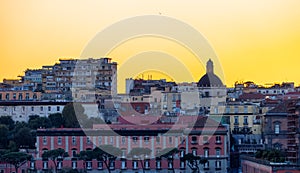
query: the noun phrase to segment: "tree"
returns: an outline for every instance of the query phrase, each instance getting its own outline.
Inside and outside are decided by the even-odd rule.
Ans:
[[[16,142],[15,142],[11,140],[12,141],[9,141],[8,147],[7,147],[10,152],[17,152],[19,150],[17,146]]]
[[[111,145],[104,145],[97,147],[93,150],[94,156],[95,159],[103,161],[105,165],[108,170],[109,173],[111,172],[109,165],[110,165],[112,161],[115,161],[117,157],[121,155],[122,151],[118,148],[115,147]]]
[[[272,150],[259,150],[255,153],[255,157],[258,158],[266,160],[273,162],[284,162],[285,160],[285,156],[284,152],[283,152],[279,150],[274,149]]]
[[[19,129],[15,135],[15,141],[19,149],[21,147],[28,148],[34,148],[35,146],[35,140],[31,132],[31,129],[27,127],[22,127],[24,128]]]
[[[54,114],[50,114],[49,117],[48,117],[51,122],[52,126],[56,128],[60,128],[60,127],[64,126],[64,121],[63,117],[61,113],[56,113]]]
[[[62,115],[65,121],[65,126],[68,128],[79,128],[81,124],[83,127],[84,125],[87,121],[88,120],[87,115],[84,114],[84,109],[82,105],[78,103],[68,103],[64,108],[62,112]]]
[[[24,164],[28,161],[30,161],[32,158],[32,156],[25,153],[19,152],[12,152],[2,155],[2,161],[6,162],[12,165],[14,165],[16,172],[17,173],[18,173],[18,169]]]
[[[152,151],[151,149],[147,148],[134,148],[129,152],[128,156],[129,154],[129,157],[134,158],[138,158],[141,164],[143,172],[145,172],[144,167],[143,159],[144,161],[147,155],[148,157]]]
[[[3,148],[7,148],[8,138],[8,132],[9,134],[8,127],[6,125],[0,124],[0,147]]]
[[[48,128],[52,127],[51,122],[49,119],[50,118],[44,117],[40,117],[37,115],[33,115],[35,116],[30,116],[28,123],[28,125],[31,129],[35,130],[39,128]]]
[[[45,159],[50,159],[53,163],[55,167],[55,171],[56,173],[58,169],[57,165],[57,161],[59,160],[63,161],[65,157],[68,157],[68,153],[64,151],[66,150],[60,148],[58,149],[57,149],[46,151],[42,154],[42,158]]]
[[[195,156],[195,155],[191,153],[188,153],[184,155],[183,160],[186,161],[187,161],[187,163],[190,168],[193,172],[196,172],[198,169],[198,173],[200,173],[200,169],[199,165],[202,164],[203,164],[207,163],[207,159],[203,158],[202,158],[199,156]]]
[[[0,124],[3,124],[7,126],[9,130],[13,130],[15,125],[15,123],[12,118],[11,116],[0,116]]]
[[[92,150],[88,150],[86,151],[81,151],[77,156],[79,160],[83,160],[84,166],[83,164],[84,168],[84,172],[87,172],[86,167],[86,162],[89,161],[93,160],[95,157],[96,159],[96,157],[93,151]]]
[[[176,148],[166,148],[164,149],[160,152],[158,153],[156,157],[160,158],[173,159],[175,154],[179,153],[179,150]],[[175,171],[174,166],[172,169],[173,173],[175,173]]]

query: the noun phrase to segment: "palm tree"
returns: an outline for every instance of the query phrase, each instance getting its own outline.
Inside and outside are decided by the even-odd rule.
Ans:
[[[120,156],[122,152],[120,149],[115,147],[111,145],[101,145],[103,146],[96,147],[93,151],[93,158],[103,161],[109,173],[111,173],[110,167],[108,166],[112,163],[111,162],[116,160],[118,156]]]
[[[53,163],[55,167],[55,172],[57,173],[58,168],[57,167],[57,163],[58,159],[59,159],[63,160],[64,158],[69,156],[67,152],[65,152],[65,150],[60,148],[58,149],[50,150],[43,153],[42,156],[43,159],[50,159]]]
[[[180,151],[176,148],[167,148],[163,149],[161,152],[160,151],[156,157],[169,159],[173,159],[175,154],[176,154]],[[173,165],[172,169],[173,173],[175,173],[175,170]]]
[[[85,151],[81,151],[77,156],[78,160],[83,160],[84,166],[84,172],[87,172],[86,166],[86,162],[89,161],[93,160],[94,156],[94,155],[93,151],[89,150]]]
[[[197,171],[199,172],[197,173],[200,173],[200,169],[199,165],[202,164],[203,164],[207,163],[207,159],[203,158],[202,158],[199,156],[195,156],[195,155],[191,153],[188,153],[184,155],[183,160],[186,161],[187,161],[188,165],[189,166],[191,170],[193,170],[194,173]]]

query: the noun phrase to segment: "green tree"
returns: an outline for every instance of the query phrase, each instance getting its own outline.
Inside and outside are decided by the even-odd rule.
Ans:
[[[14,166],[16,171],[16,173],[18,173],[18,169],[24,164],[28,161],[30,161],[32,158],[32,156],[22,152],[12,152],[2,155],[2,161],[6,162]]]
[[[111,172],[110,168],[109,166],[111,162],[116,160],[116,158],[122,154],[122,151],[118,148],[115,147],[111,145],[102,145],[98,147],[97,147],[93,150],[94,156],[95,159],[103,161],[109,173]]]
[[[48,128],[52,127],[51,122],[49,119],[50,118],[44,117],[40,117],[36,115],[32,116],[31,115],[28,122],[28,126],[32,129],[35,130],[39,128]]]
[[[10,139],[8,146],[9,147],[7,147],[10,152],[17,152],[18,150],[18,148],[16,142],[15,142],[11,140]]]
[[[139,159],[140,162],[142,167],[143,172],[145,172],[143,160],[145,160],[146,156],[149,156],[152,151],[151,149],[147,148],[134,148],[129,152],[128,156],[134,159],[136,158]]]
[[[15,126],[15,122],[13,120],[11,116],[0,116],[0,124],[3,124],[7,126],[9,130],[13,130]]]
[[[15,141],[19,149],[20,147],[27,148],[34,148],[35,146],[35,140],[31,132],[31,129],[27,127],[22,127],[24,128],[19,129],[15,135]]]
[[[161,158],[169,159],[173,159],[175,154],[179,153],[179,152],[178,148],[166,148],[162,150],[160,150],[162,151],[158,153],[156,157]],[[175,173],[175,171],[174,166],[172,169],[173,173]]]
[[[56,113],[54,114],[50,114],[49,117],[48,117],[51,122],[52,126],[56,128],[60,128],[60,127],[64,126],[64,121],[63,117],[61,113]]]
[[[188,162],[187,163],[187,164],[193,172],[199,171],[197,172],[200,173],[200,169],[199,165],[202,164],[202,165],[206,163],[207,161],[207,159],[203,158],[202,158],[199,156],[195,156],[195,155],[191,153],[188,153],[184,155],[183,160]]]
[[[96,159],[96,157],[93,151],[92,150],[88,150],[86,151],[82,151],[78,154],[77,158],[78,156],[78,160],[82,160],[84,164],[83,166],[84,168],[84,172],[87,172],[86,167],[86,162],[88,161],[92,161],[95,157]]]
[[[0,124],[0,147],[3,148],[7,148],[8,141],[8,137],[9,131],[7,126],[2,124]]]
[[[62,115],[65,121],[65,126],[68,128],[79,128],[81,124],[83,127],[88,120],[87,115],[84,114],[84,110],[83,106],[79,103],[68,103],[64,108],[62,112]]]
[[[43,153],[42,156],[43,159],[50,159],[53,163],[55,167],[55,172],[57,173],[58,168],[57,166],[57,162],[60,158],[61,161],[63,161],[65,157],[68,157],[68,153],[64,151],[66,150],[60,148],[58,149],[50,150]]]

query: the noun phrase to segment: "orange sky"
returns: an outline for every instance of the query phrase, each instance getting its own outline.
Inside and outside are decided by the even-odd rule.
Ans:
[[[300,58],[300,0],[254,0],[242,1],[238,0],[182,1],[167,0],[161,1],[126,0],[122,1],[110,0],[89,0],[85,1],[81,0],[1,0],[0,5],[0,55],[1,59],[0,68],[0,80],[4,78],[14,78],[28,68],[38,68],[44,65],[52,65],[61,57],[79,57],[82,51],[87,44],[96,34],[110,25],[126,18],[143,15],[162,15],[177,19],[190,25],[199,31],[209,42],[217,54],[222,66],[225,83],[231,87],[236,80],[243,81],[252,80],[260,84],[287,81],[294,81],[296,85],[300,84],[299,72]],[[196,67],[187,63],[193,74],[193,79],[199,79],[203,74],[204,66]],[[118,53],[112,55],[122,56],[115,59],[127,58],[129,53],[120,48]],[[136,40],[131,43],[127,43],[123,47],[130,46],[137,47],[144,41]],[[151,40],[155,44],[160,44],[159,40]],[[171,46],[163,51],[169,51],[173,50]],[[175,56],[183,56],[178,51]],[[196,69],[201,69],[200,74]],[[173,44],[166,42],[162,44]]]

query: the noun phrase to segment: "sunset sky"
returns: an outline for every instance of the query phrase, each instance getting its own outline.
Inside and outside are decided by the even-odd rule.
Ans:
[[[53,65],[60,58],[79,58],[84,48],[95,35],[107,27],[119,21],[136,16],[149,15],[161,15],[177,19],[190,25],[202,34],[214,49],[218,57],[223,70],[224,78],[226,85],[231,86],[237,81],[246,81],[251,80],[259,84],[289,81],[294,81],[296,85],[300,84],[299,70],[300,62],[300,0],[251,0],[247,1],[237,0],[176,1],[172,0],[156,1],[130,0],[93,0],[25,0],[0,0],[0,47],[0,55],[1,59],[0,68],[0,81],[4,78],[15,78],[20,75],[28,68],[39,68],[43,65]],[[170,42],[152,38],[145,38],[132,40],[119,47],[119,51],[111,54],[116,61],[122,65],[122,60],[134,55],[129,53],[128,49],[134,49],[136,55],[140,45],[145,47],[140,51],[151,50],[160,48],[167,52],[172,52],[173,56],[186,56],[186,61],[189,61],[188,53],[184,54],[184,50],[180,51],[180,46]],[[190,79],[198,80],[204,73],[204,64],[199,67],[190,63],[187,68],[191,69],[194,76]],[[143,46],[143,42],[150,43]],[[154,53],[146,56],[156,55]]]

